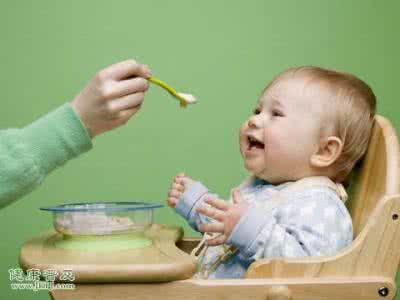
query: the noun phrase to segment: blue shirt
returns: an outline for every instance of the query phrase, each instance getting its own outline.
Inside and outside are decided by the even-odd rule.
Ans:
[[[353,235],[351,218],[345,206],[335,191],[327,186],[314,186],[296,190],[292,193],[286,194],[284,200],[275,205],[272,203],[276,193],[282,192],[293,183],[286,183],[275,186],[260,179],[254,179],[247,185],[240,187],[242,198],[250,203],[249,208],[236,225],[227,241],[227,245],[232,245],[238,249],[233,255],[218,265],[216,269],[209,273],[208,278],[242,278],[250,264],[260,258],[283,257],[322,256],[333,255],[343,248],[351,244]],[[193,182],[182,195],[176,207],[177,212],[188,221],[192,228],[198,231],[198,226],[202,223],[207,223],[215,221],[196,212],[196,208],[206,204],[204,200],[206,196],[219,197],[214,194],[210,194],[205,186],[199,182]],[[200,263],[206,267],[211,265],[226,251],[226,245],[221,245],[208,248],[204,258]]]

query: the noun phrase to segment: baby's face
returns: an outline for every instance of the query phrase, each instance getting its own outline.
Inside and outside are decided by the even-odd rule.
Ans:
[[[240,127],[240,150],[244,160],[245,167],[254,175],[275,184],[299,179],[311,174],[310,157],[318,148],[323,120],[323,106],[320,97],[325,96],[314,84],[312,89],[303,78],[282,78],[263,93],[256,107],[253,115]]]

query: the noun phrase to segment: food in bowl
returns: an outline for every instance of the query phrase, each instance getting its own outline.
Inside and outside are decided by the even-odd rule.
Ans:
[[[56,206],[41,208],[41,210],[48,211],[53,213],[53,222],[55,230],[65,235],[105,235],[119,233],[134,232],[143,231],[152,224],[153,214],[153,210],[164,206],[161,204],[138,202],[99,202],[97,203],[79,203],[65,204]]]

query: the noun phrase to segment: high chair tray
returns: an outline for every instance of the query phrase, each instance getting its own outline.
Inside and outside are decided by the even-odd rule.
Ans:
[[[122,250],[104,251],[87,251],[72,249],[65,249],[53,246],[62,236],[54,231],[46,232],[24,243],[20,252],[20,264],[22,269],[57,270],[59,275],[66,270],[72,270],[74,277],[74,283],[81,283],[142,282],[165,282],[190,278],[196,270],[196,260],[174,245],[183,237],[182,227],[154,224],[144,232],[145,237],[151,239],[151,244],[145,247]]]

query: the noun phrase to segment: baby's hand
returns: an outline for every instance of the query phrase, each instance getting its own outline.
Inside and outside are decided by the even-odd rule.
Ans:
[[[151,75],[149,68],[145,65],[138,64],[135,60],[131,59],[110,66],[98,72],[95,76],[71,103],[71,106],[80,118],[87,129],[91,138],[104,132],[120,126],[124,124],[139,110],[144,98],[144,92],[148,89],[149,85],[147,78]]]
[[[225,243],[236,225],[247,210],[249,205],[246,201],[242,201],[239,189],[235,189],[232,194],[233,204],[222,200],[209,198],[204,201],[212,207],[203,206],[197,209],[198,212],[215,220],[216,222],[199,225],[199,230],[203,232],[214,233],[221,233],[214,238],[207,240],[207,244],[211,246],[221,245]]]
[[[191,178],[185,176],[185,174],[181,173],[176,176],[175,175],[169,194],[168,192],[168,197],[167,202],[170,207],[175,208],[182,194],[189,186],[193,181]]]

